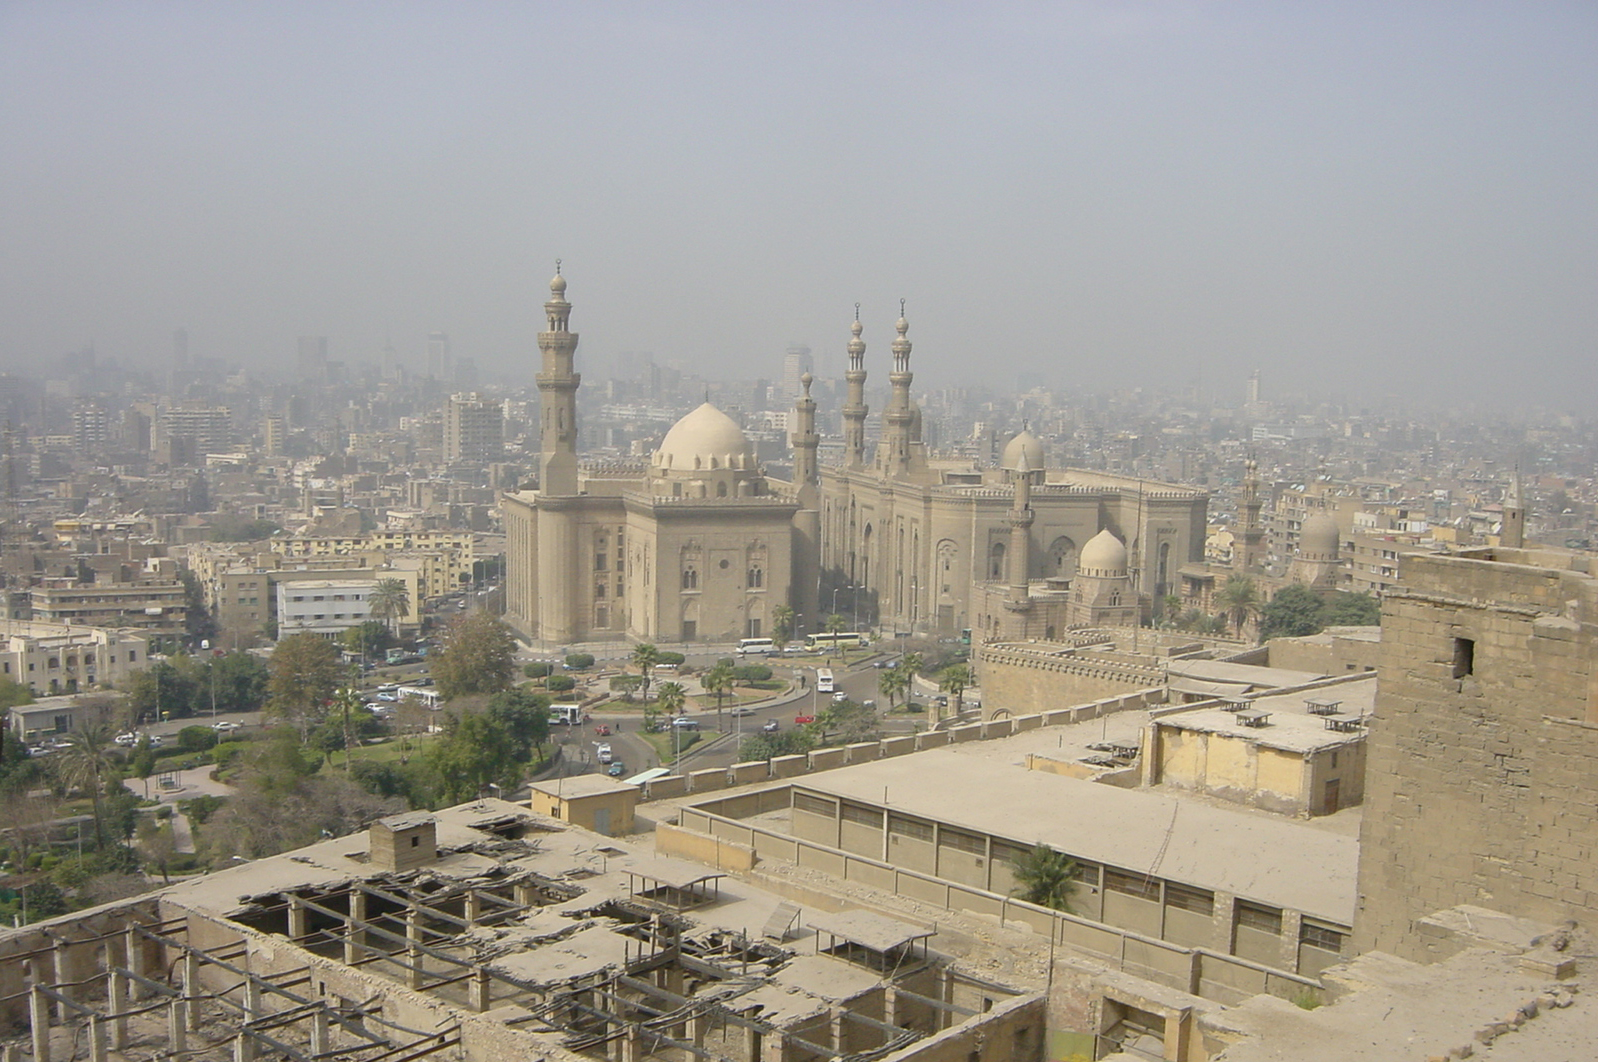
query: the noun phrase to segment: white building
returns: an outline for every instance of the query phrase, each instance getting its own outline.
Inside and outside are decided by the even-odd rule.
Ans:
[[[32,690],[36,696],[71,693],[93,688],[123,685],[131,673],[147,666],[148,647],[145,637],[131,629],[113,629],[32,621],[8,620],[0,622],[0,674]]]
[[[277,584],[278,605],[277,614],[279,639],[298,633],[310,632],[331,638],[372,618],[370,610],[370,599],[375,583],[371,580],[329,579],[310,579]]]

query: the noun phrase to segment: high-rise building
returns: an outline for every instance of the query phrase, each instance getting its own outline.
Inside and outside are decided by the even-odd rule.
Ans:
[[[781,396],[785,408],[792,406],[801,396],[801,379],[805,374],[814,372],[814,363],[810,347],[801,345],[792,345],[787,349],[783,363],[782,392]]]
[[[324,336],[300,336],[298,340],[298,350],[296,366],[298,379],[318,381],[325,377],[328,357],[328,339]]]
[[[440,330],[428,334],[426,350],[426,373],[429,378],[440,381],[451,382],[454,376],[454,367],[449,336]]]
[[[504,421],[502,405],[498,400],[485,399],[473,392],[452,395],[445,409],[443,440],[444,459],[448,462],[472,462],[485,463],[502,460],[504,448]]]
[[[93,402],[80,402],[73,409],[73,431],[75,445],[80,452],[91,452],[104,446],[109,439],[109,416],[104,408]]]

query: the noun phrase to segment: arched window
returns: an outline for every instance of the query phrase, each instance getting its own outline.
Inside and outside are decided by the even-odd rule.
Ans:
[[[1077,547],[1069,537],[1061,536],[1054,539],[1049,548],[1048,552],[1051,576],[1059,578],[1072,578],[1076,570]]]
[[[749,568],[747,574],[747,584],[749,588],[759,588],[763,587],[763,569],[757,565]]]
[[[682,575],[682,589],[689,590],[698,588],[699,583],[697,570],[691,567],[684,569]]]
[[[728,494],[728,489],[726,481],[722,481],[717,484],[717,498],[725,498]]]
[[[994,542],[990,550],[989,579],[993,581],[1003,580],[1004,575],[1006,549],[1005,544],[1001,542]]]

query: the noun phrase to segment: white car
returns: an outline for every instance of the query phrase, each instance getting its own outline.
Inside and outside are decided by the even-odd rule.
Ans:
[[[596,749],[596,755],[599,763],[604,764],[608,764],[612,762],[613,758],[613,753],[611,747],[608,743],[600,743]]]
[[[139,734],[135,732],[126,732],[115,736],[114,740],[114,744],[121,747],[131,747],[137,744],[139,738]]]
[[[212,728],[218,731],[225,732],[234,731],[240,729],[240,724],[230,721],[224,720],[212,724]]]

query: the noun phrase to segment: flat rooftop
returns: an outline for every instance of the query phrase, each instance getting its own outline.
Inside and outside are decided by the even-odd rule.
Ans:
[[[1257,745],[1302,754],[1354,744],[1364,740],[1368,730],[1363,726],[1347,732],[1327,728],[1327,717],[1310,713],[1306,704],[1310,699],[1340,702],[1338,716],[1369,718],[1373,710],[1377,684],[1375,672],[1369,672],[1357,680],[1298,693],[1261,696],[1249,699],[1249,708],[1270,714],[1267,725],[1256,727],[1243,726],[1238,722],[1237,713],[1214,707],[1204,707],[1158,716],[1159,726],[1243,738]]]
[[[1031,771],[942,749],[820,773],[791,781],[794,786],[1028,844],[1044,844],[1075,857],[1219,891],[1349,925],[1355,914],[1358,839],[1309,827],[1294,820],[1237,812],[1148,790],[1128,790],[1039,771]]]

